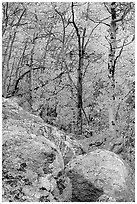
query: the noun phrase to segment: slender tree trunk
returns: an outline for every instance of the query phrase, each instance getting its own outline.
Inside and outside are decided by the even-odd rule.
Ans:
[[[111,4],[111,17],[110,34],[110,46],[109,59],[108,63],[109,79],[109,112],[109,129],[112,137],[115,138],[116,136],[116,129],[115,112],[115,60],[116,42],[116,12],[115,8],[116,4],[117,3],[113,2]]]
[[[10,93],[10,95],[12,91],[11,90],[12,82],[13,78],[12,80],[13,76],[11,75],[13,75],[13,71],[16,63],[16,58],[14,56],[14,62],[13,60],[12,67],[10,73],[9,82],[7,88],[7,93]]]
[[[79,45],[79,62],[77,72],[77,129],[78,129],[77,131],[78,135],[82,135],[82,109],[83,105],[82,96],[82,75],[83,59],[82,55],[81,51],[82,53],[80,42]]]
[[[18,79],[19,75],[20,67],[24,66],[23,65],[22,62],[23,64],[23,60],[27,46],[28,38],[25,43],[25,45],[21,56],[18,62],[16,67],[14,68],[16,69],[15,73],[15,77],[13,81],[13,89],[12,94],[15,94],[19,91],[15,88],[17,88],[16,83]]]
[[[77,93],[77,102],[76,100],[77,108],[77,136],[82,135],[82,127],[83,123],[82,112],[83,112],[88,122],[88,120],[86,114],[83,108],[82,91],[83,76],[82,72],[83,68],[83,61],[84,51],[85,47],[84,42],[86,32],[86,28],[83,29],[83,34],[81,38],[81,34],[79,28],[76,23],[75,19],[74,6],[73,1],[71,5],[72,15],[72,23],[75,30],[76,36],[77,36],[78,50],[78,59],[77,76],[77,85],[75,85],[69,73],[69,69],[67,67],[67,63],[66,63],[64,58],[65,54],[64,48],[65,42],[65,24],[64,19],[61,13],[56,8],[55,10],[60,16],[62,20],[63,28],[63,36],[62,43],[63,41],[62,52],[63,58],[62,62],[64,62],[66,70],[67,70],[68,76],[69,79],[72,87],[73,87],[76,89]],[[73,94],[73,88],[72,88],[71,92],[72,96],[72,98],[75,98]]]
[[[86,30],[84,29],[82,38],[82,42],[81,43],[81,38],[78,27],[77,26],[75,22],[74,10],[73,8],[74,6],[72,1],[72,22],[76,32],[78,42],[79,58],[78,66],[77,71],[77,135],[82,135],[82,109],[83,105],[82,96],[82,76],[83,60],[83,56],[84,52],[83,47],[84,49],[84,39]]]
[[[4,75],[3,84],[3,89],[2,87],[3,91],[3,96],[6,97],[7,95],[7,85],[8,87],[7,82],[7,80],[9,72],[10,67],[9,62],[11,58],[13,47],[14,42],[16,38],[17,29],[18,29],[20,22],[24,14],[25,14],[26,8],[24,8],[19,18],[18,17],[18,22],[16,24],[16,28],[14,33],[13,36],[9,50],[9,54],[7,60],[7,64],[6,69],[7,70],[3,71]],[[8,18],[7,14],[8,10],[8,5],[7,3],[6,14],[6,27],[8,23]],[[4,31],[3,32],[3,36],[4,34],[6,30]],[[4,68],[4,63],[3,66]]]
[[[32,107],[33,97],[32,93],[33,95],[33,87],[32,89],[33,85],[32,82],[33,84],[33,59],[35,44],[35,39],[33,42],[33,46],[31,51],[30,62],[29,69],[30,67],[29,77],[28,75],[29,81],[29,100],[30,110]]]
[[[13,47],[14,42],[16,37],[16,31],[15,31],[10,45],[8,57],[6,63],[6,70],[3,71],[4,75],[3,82],[3,95],[6,99],[7,93],[7,85],[8,87],[7,80],[8,76],[10,67],[9,64],[9,62],[11,58]]]
[[[8,14],[8,10],[9,4],[7,1],[4,6],[3,13],[3,21],[5,21],[4,25],[2,27],[2,36],[3,36],[6,30],[8,23],[8,17],[9,19]]]

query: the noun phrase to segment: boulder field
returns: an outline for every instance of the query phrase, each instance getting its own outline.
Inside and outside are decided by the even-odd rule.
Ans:
[[[2,98],[2,118],[3,120],[2,129],[2,194],[3,202],[105,202],[119,201],[124,202],[134,200],[133,196],[134,188],[131,184],[129,167],[122,160],[119,156],[110,151],[98,149],[92,152],[85,154],[80,143],[75,139],[57,128],[47,124],[39,117],[28,112],[18,105],[18,102],[15,98],[9,99]]]

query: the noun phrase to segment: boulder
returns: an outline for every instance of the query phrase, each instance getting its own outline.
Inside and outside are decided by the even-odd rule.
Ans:
[[[29,134],[39,136],[43,136],[55,144],[56,146],[60,151],[62,155],[65,164],[67,164],[71,158],[72,158],[76,155],[83,153],[83,148],[81,144],[76,140],[75,139],[74,135],[71,135],[71,136],[60,130],[56,127],[48,124],[43,121],[43,119],[38,116],[26,111],[20,106],[19,107],[20,102],[19,98],[17,98],[13,97],[8,99],[2,98],[2,103],[3,109],[2,107],[3,124],[3,128],[8,129],[6,128],[12,124],[14,120],[15,126],[14,124],[12,125],[15,132],[18,127],[24,131],[24,128],[28,133]]]
[[[124,162],[121,160],[119,156],[112,152],[105,150],[101,150],[99,149],[84,155],[80,155],[76,157],[76,158],[69,162],[66,168],[66,175],[71,179],[72,185],[72,201],[75,202],[98,202],[96,201],[105,202],[111,202],[115,201],[118,202],[133,201],[134,199],[131,194],[130,178],[127,166],[125,166]]]
[[[43,132],[47,127],[41,118],[23,110],[16,102],[15,100],[5,99],[3,97],[3,106],[2,110],[3,116],[2,135],[3,133],[2,146],[2,169],[3,173],[2,176],[3,180],[2,184],[3,186],[2,190],[3,197],[3,201],[8,202],[63,202],[70,201],[72,192],[70,180],[68,177],[60,173],[64,171],[64,159],[61,151],[59,145],[57,145],[57,141],[59,144],[59,135],[56,136],[56,141],[52,139],[50,141],[51,133],[45,131],[43,134]]]

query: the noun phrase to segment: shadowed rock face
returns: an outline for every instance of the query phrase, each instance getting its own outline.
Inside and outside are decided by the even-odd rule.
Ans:
[[[2,156],[3,161],[2,165],[3,171],[3,201],[20,202],[35,202],[70,201],[71,197],[71,186],[70,179],[64,175],[58,176],[58,175],[64,168],[64,162],[62,154],[59,147],[57,146],[57,142],[62,139],[59,138],[59,132],[56,136],[56,141],[50,140],[49,139],[51,135],[47,130],[44,134],[41,132],[42,128],[46,128],[46,124],[43,123],[42,119],[27,112],[26,112],[14,101],[7,99],[3,99],[3,140],[2,139],[3,144],[2,148],[3,158]],[[54,135],[56,134],[54,130]]]
[[[71,172],[69,175],[71,179],[72,183],[73,192],[72,193],[72,202],[95,202],[103,193],[103,191],[100,187],[100,189],[95,187],[90,181],[80,174],[78,173]]]
[[[128,171],[122,160],[115,154],[109,151],[103,150],[96,150],[96,151],[88,153],[89,154],[78,156],[69,163],[66,170],[66,174],[68,175],[72,182],[72,201],[79,202],[94,202],[101,201],[99,202],[105,201],[109,202],[114,201],[121,202],[130,201],[131,197],[130,193],[129,192],[129,183],[130,181],[128,175]]]

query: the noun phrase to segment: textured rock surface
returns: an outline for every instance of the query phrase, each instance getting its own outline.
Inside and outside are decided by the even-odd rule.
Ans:
[[[71,198],[71,185],[70,180],[67,176],[59,175],[64,168],[63,150],[60,149],[60,143],[64,144],[64,148],[68,149],[73,154],[74,149],[67,146],[63,143],[63,139],[59,138],[60,134],[54,131],[52,135],[52,130],[48,130],[43,133],[44,129],[48,128],[39,117],[33,115],[25,111],[13,100],[3,99],[3,110],[2,108],[3,116],[3,140],[2,151],[3,155],[2,157],[3,161],[2,165],[3,175],[3,201],[9,201],[14,202],[20,201],[25,202],[32,201],[30,202],[58,201],[69,201]],[[56,135],[56,142],[55,139],[55,133]],[[54,135],[54,139],[52,136]]]
[[[123,201],[121,202],[133,200],[132,196],[130,193],[130,191],[132,187],[130,185],[130,181],[127,168],[126,167],[120,157],[113,153],[109,151],[105,150],[96,150],[93,152],[91,152],[85,155],[82,155],[78,156],[69,163],[66,170],[66,174],[68,175],[72,182],[72,201],[79,202],[95,202],[97,201],[104,202]]]
[[[6,124],[6,128],[12,124],[15,119],[14,129],[18,131],[19,126],[24,132],[24,127],[27,132],[27,133],[32,135],[41,136],[41,135],[53,142],[60,151],[63,157],[65,163],[66,163],[74,156],[82,153],[82,146],[79,142],[75,140],[73,136],[71,137],[65,133],[54,126],[44,123],[44,122],[41,118],[26,111],[17,104],[21,104],[20,103],[19,99],[15,98],[5,99],[4,97],[2,100],[3,109],[2,107],[3,124],[3,128],[4,128]]]
[[[14,99],[3,99],[3,106],[2,111],[3,125],[2,154],[3,186],[2,191],[3,197],[3,201],[8,202],[43,202],[84,201],[90,202],[95,201],[103,202],[124,201],[130,201],[131,195],[131,189],[129,177],[127,169],[123,163],[117,155],[111,152],[104,150],[97,150],[86,155],[76,156],[83,153],[83,151],[81,143],[75,140],[68,135],[54,127],[43,122],[41,118],[23,110],[18,104],[18,100]],[[64,174],[64,167],[67,163],[67,168]]]

